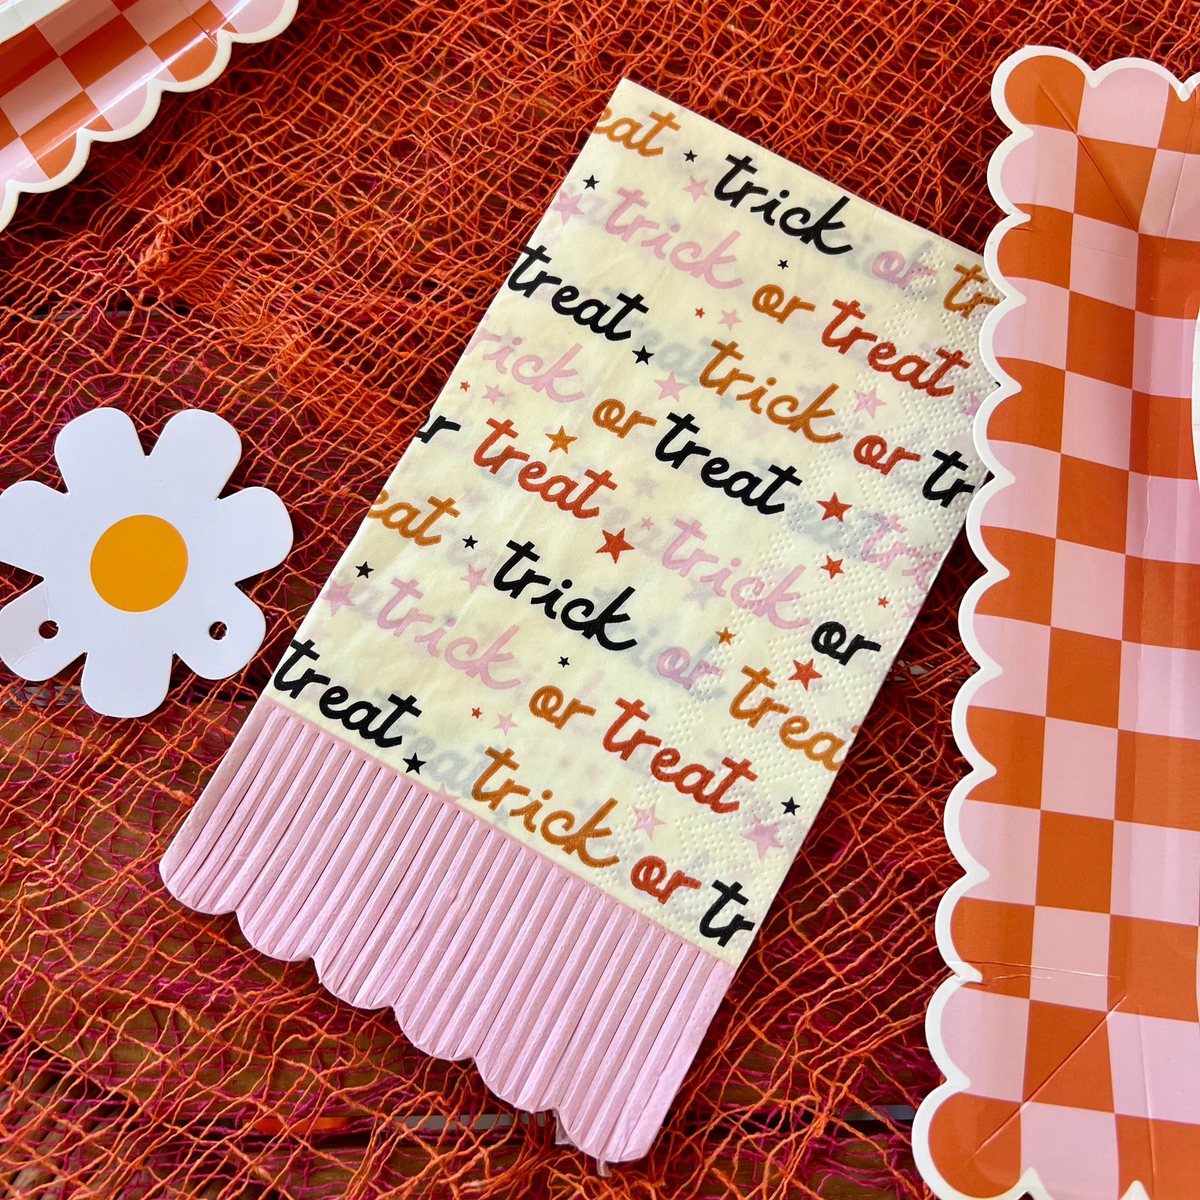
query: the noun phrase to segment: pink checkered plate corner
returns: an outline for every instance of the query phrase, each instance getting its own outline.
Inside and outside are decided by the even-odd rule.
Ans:
[[[195,90],[214,80],[228,64],[232,43],[264,41],[285,29],[295,13],[297,0],[72,0],[55,6],[52,0],[11,0],[0,7],[0,230],[12,217],[20,192],[47,192],[70,182],[84,167],[92,141],[119,141],[140,132],[154,117],[162,92]]]
[[[992,88],[996,109],[1012,133],[990,162],[989,186],[1006,215],[987,243],[988,274],[1007,293],[982,332],[984,354],[1003,385],[977,414],[976,443],[995,475],[971,509],[967,530],[989,573],[969,593],[960,614],[964,640],[981,667],[957,697],[956,738],[973,767],[947,805],[946,834],[967,874],[947,894],[938,913],[938,940],[954,976],[938,990],[927,1017],[928,1042],[947,1081],[925,1100],[914,1126],[915,1155],[928,1183],[942,1200],[1031,1196],[1041,1200],[1178,1200],[1196,1195],[1200,1145],[1200,1015],[1196,999],[1200,926],[1200,504],[1193,439],[1194,357],[1200,282],[1200,75],[1183,84],[1152,62],[1124,59],[1095,71],[1057,49],[1028,48],[1003,63]]]

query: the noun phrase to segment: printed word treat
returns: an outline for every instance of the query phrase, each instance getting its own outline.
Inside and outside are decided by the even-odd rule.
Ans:
[[[393,1007],[405,1032],[430,1054],[474,1060],[496,1093],[529,1110],[555,1110],[563,1135],[604,1163],[644,1155],[740,959],[746,954],[986,473],[971,445],[971,419],[992,385],[977,351],[978,328],[996,297],[979,260],[631,83],[623,83],[545,216],[515,251],[513,267],[419,434],[376,496],[363,498],[364,520],[235,745],[163,861],[164,880],[181,901],[207,912],[237,911],[253,945],[279,958],[313,957],[326,985],[353,1005]]]

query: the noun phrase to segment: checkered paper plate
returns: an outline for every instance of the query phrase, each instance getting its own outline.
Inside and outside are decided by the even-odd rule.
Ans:
[[[72,0],[0,44],[0,229],[12,218],[20,192],[49,192],[73,179],[83,167],[92,141],[119,141],[140,132],[153,118],[163,91],[193,91],[216,79],[228,62],[232,43],[263,41],[284,30],[294,15],[297,0]]]
[[[1003,385],[978,414],[975,438],[995,475],[967,519],[972,544],[990,569],[962,606],[962,634],[982,668],[963,689],[955,708],[956,738],[974,766],[947,806],[947,836],[968,873],[946,896],[937,919],[940,944],[955,975],[936,995],[926,1024],[930,1045],[947,1081],[924,1102],[913,1131],[924,1177],[941,1198],[1038,1196],[1039,1200],[1180,1200],[1200,1194],[1200,1018],[1196,999],[1200,918],[1200,502],[1191,427],[1193,359],[1200,287],[1200,75],[1183,85],[1152,63],[1126,59],[1094,72],[1062,52],[1031,47],[1006,61],[993,84],[994,104],[1013,133],[992,158],[990,188],[1008,215],[988,241],[988,274],[1009,297],[984,326],[983,349]]]
[[[71,0],[0,0],[0,42],[6,41],[33,25],[54,11],[65,6]]]

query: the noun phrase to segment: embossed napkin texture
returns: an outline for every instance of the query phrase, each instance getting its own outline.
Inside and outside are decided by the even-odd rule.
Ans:
[[[996,297],[977,258],[629,82],[623,82],[455,368],[424,426],[382,488],[250,720],[166,856],[162,873],[177,897],[203,911],[237,911],[253,944],[282,958],[313,956],[326,984],[353,1004],[393,1005],[408,1036],[434,1054],[475,1058],[490,1086],[518,1104],[558,1112],[562,1133],[605,1162],[644,1154],[721,996],[762,921],[986,473],[971,446],[972,416],[993,385],[977,351],[977,329]]]

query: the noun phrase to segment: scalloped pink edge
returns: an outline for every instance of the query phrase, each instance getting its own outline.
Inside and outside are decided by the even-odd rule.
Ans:
[[[48,180],[29,180],[0,175],[4,194],[0,200],[0,231],[5,228],[14,214],[20,193],[45,193],[61,187],[72,181],[85,166],[93,141],[113,142],[127,139],[144,130],[157,112],[163,92],[186,92],[198,90],[215,80],[227,67],[234,43],[254,43],[268,40],[286,29],[296,13],[298,0],[244,0],[226,14],[228,22],[235,23],[251,14],[250,28],[216,30],[216,53],[208,68],[199,75],[184,81],[149,76],[143,83],[143,100],[137,116],[112,131],[96,131],[84,127],[74,133],[75,149],[68,166]],[[50,19],[59,16],[69,4],[49,15]],[[263,16],[270,17],[263,25],[252,24]]]
[[[262,953],[288,962],[312,958],[322,984],[337,997],[359,1008],[392,1007],[403,1032],[419,1050],[448,1060],[472,1059],[490,1090],[520,1109],[555,1113],[559,1137],[597,1159],[599,1172],[648,1153],[735,969],[649,920],[418,781],[398,773],[264,697],[260,699],[159,864],[166,887],[181,903],[208,914],[235,912],[247,940]]]
[[[1007,104],[1004,90],[1015,67],[1033,57],[1058,57],[1079,67],[1090,88],[1116,72],[1133,68],[1152,72],[1169,83],[1184,100],[1200,85],[1200,72],[1182,82],[1154,61],[1132,58],[1113,60],[1095,71],[1075,55],[1054,47],[1028,46],[1007,58],[996,71],[991,88],[992,105],[1011,133],[992,154],[988,171],[989,191],[1006,215],[986,239],[985,262],[990,281],[1004,294],[1003,302],[991,310],[980,332],[981,354],[999,385],[977,412],[973,433],[979,454],[994,476],[977,494],[967,513],[966,527],[969,543],[987,571],[967,591],[960,608],[960,632],[965,646],[980,669],[963,684],[953,705],[952,725],[957,745],[971,767],[949,796],[944,819],[948,844],[966,874],[950,887],[938,907],[935,931],[941,955],[954,974],[936,990],[926,1013],[926,1035],[931,1054],[946,1080],[921,1102],[913,1123],[913,1156],[926,1183],[941,1200],[982,1200],[956,1189],[940,1174],[931,1152],[929,1134],[934,1114],[947,1099],[969,1088],[969,1076],[951,1056],[943,1036],[942,1019],[949,1001],[967,983],[980,982],[981,972],[958,956],[951,934],[951,922],[956,903],[976,885],[989,878],[988,864],[975,858],[967,848],[960,825],[963,804],[977,785],[996,774],[995,769],[974,746],[967,730],[967,714],[980,688],[1003,674],[1003,667],[985,652],[975,629],[976,608],[985,591],[1008,576],[1008,570],[988,550],[981,534],[981,515],[991,499],[1004,489],[1021,482],[992,452],[987,435],[988,421],[999,404],[1022,389],[1000,368],[994,349],[995,332],[1007,315],[1026,303],[1024,295],[1001,274],[998,262],[999,244],[1007,233],[1028,219],[1007,196],[1002,183],[1003,164],[1016,148],[1035,135],[1032,129],[1018,121]],[[1027,1194],[1038,1200],[1060,1200],[1043,1184],[1035,1167],[1029,1166],[1013,1187],[986,1200],[1017,1200]],[[1125,1191],[1125,1200],[1146,1200],[1147,1192],[1137,1180]]]

